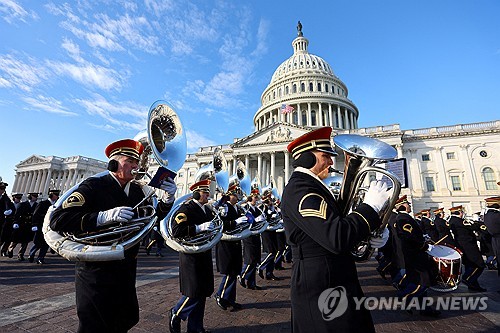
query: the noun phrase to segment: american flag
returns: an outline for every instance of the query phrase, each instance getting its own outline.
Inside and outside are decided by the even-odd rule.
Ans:
[[[290,113],[295,109],[291,106],[286,104],[282,104],[281,108],[279,109],[281,109],[281,113],[284,114]]]

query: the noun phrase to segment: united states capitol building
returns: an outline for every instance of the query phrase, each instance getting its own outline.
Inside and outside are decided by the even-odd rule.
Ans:
[[[460,124],[449,126],[415,129],[402,129],[398,123],[365,128],[358,128],[358,120],[361,112],[349,98],[347,85],[336,75],[331,67],[322,57],[308,53],[309,41],[298,28],[297,36],[292,42],[292,55],[278,66],[261,96],[261,106],[255,113],[253,120],[255,130],[247,136],[221,146],[202,147],[195,153],[188,155],[176,178],[179,195],[185,194],[194,182],[196,173],[200,167],[212,161],[214,149],[221,148],[227,160],[231,175],[235,172],[237,159],[244,163],[251,178],[258,177],[263,187],[273,181],[280,194],[293,171],[291,157],[285,148],[291,141],[314,128],[330,126],[334,129],[333,136],[340,134],[356,134],[379,139],[391,145],[397,150],[398,158],[406,161],[406,181],[408,186],[402,189],[402,194],[406,194],[411,198],[415,212],[426,208],[451,207],[463,204],[469,215],[484,208],[483,198],[498,195],[500,188],[497,183],[500,179],[500,120],[478,123]],[[80,156],[64,158],[33,155],[16,165],[16,177],[12,191],[25,193],[38,191],[45,195],[51,185],[64,191],[85,178],[107,168],[104,162]],[[335,158],[334,167],[340,170],[344,168],[344,153],[337,148],[339,155]],[[281,112],[284,107],[290,112]]]

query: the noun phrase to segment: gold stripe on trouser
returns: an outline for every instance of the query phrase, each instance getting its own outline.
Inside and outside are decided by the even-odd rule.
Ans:
[[[228,280],[228,276],[226,276],[226,278],[222,292],[220,297],[223,298],[224,298],[224,295],[227,285],[229,278]]]
[[[148,249],[154,244],[155,240],[151,240],[149,244],[147,245],[146,249]]]
[[[401,286],[401,284],[406,277],[406,274],[404,274],[404,275],[399,282],[398,285]]]
[[[176,313],[176,316],[179,316],[179,314],[182,310],[184,306],[185,306],[189,299],[189,297],[186,297],[186,299],[183,303],[179,309]]]
[[[393,262],[389,262],[386,266],[382,268],[383,269],[381,270],[385,272],[386,268]]]
[[[421,287],[420,285],[417,285],[417,288],[415,290],[408,294],[403,297],[403,299],[407,299],[405,298],[417,292]]]
[[[261,264],[267,261],[267,260],[271,255],[273,253],[269,253],[266,257],[261,263]],[[258,269],[260,270],[261,265],[259,265]]]
[[[464,280],[468,281],[470,277],[472,277],[478,269],[479,268],[475,268],[474,271]]]
[[[280,251],[277,251],[276,255],[275,256],[275,260],[274,258],[275,262],[278,258],[280,254]]]
[[[246,274],[247,274],[249,267],[250,269],[250,264],[249,266],[248,264],[244,272],[241,277],[243,279],[245,279]]]

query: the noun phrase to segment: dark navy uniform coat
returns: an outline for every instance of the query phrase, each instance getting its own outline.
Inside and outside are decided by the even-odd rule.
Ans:
[[[242,267],[242,251],[241,240],[236,241],[220,241],[216,246],[216,259],[217,269],[221,274],[234,276],[240,274]],[[222,218],[224,226],[224,230],[231,231],[237,226],[235,220],[241,216],[236,208],[231,205],[232,204],[227,203],[228,211],[227,215]]]
[[[449,221],[450,226],[455,238],[456,245],[463,253],[463,258],[462,256],[464,266],[467,266],[479,268],[485,268],[486,266],[483,259],[477,244],[477,238],[474,232],[480,230],[480,223],[472,223],[454,215],[452,215]]]
[[[292,332],[375,332],[370,312],[363,307],[359,310],[355,309],[354,297],[362,297],[363,293],[359,283],[354,259],[350,252],[360,241],[368,239],[371,231],[379,227],[381,223],[377,213],[368,205],[360,204],[354,212],[345,217],[341,216],[341,211],[329,189],[318,179],[298,168],[293,173],[283,193],[281,206],[287,240],[291,246],[294,259],[291,284]],[[321,310],[318,303],[321,295],[325,296],[333,290],[340,295],[345,307],[338,310],[342,314],[330,320],[323,319],[325,312],[334,311],[331,307],[334,302],[322,303],[323,307]]]

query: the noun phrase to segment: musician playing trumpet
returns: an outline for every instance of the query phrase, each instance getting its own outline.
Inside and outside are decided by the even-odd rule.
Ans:
[[[373,231],[380,227],[381,220],[378,214],[391,196],[392,190],[387,191],[385,183],[373,181],[365,195],[364,200],[352,213],[342,217],[341,209],[327,186],[321,181],[328,176],[329,167],[333,164],[332,157],[337,155],[331,144],[332,127],[323,127],[299,137],[290,143],[287,148],[292,155],[295,169],[282,195],[282,212],[287,242],[292,246],[293,266],[291,288],[292,320],[292,332],[374,332],[374,325],[369,312],[365,307],[357,311],[352,297],[362,297],[363,293],[358,280],[354,258],[350,252],[360,241],[368,239]],[[373,248],[383,246],[387,240],[387,232],[384,237],[371,240]],[[336,300],[342,301],[344,312],[338,314],[331,306]]]
[[[132,208],[143,200],[145,195],[141,185],[132,181],[135,177],[134,171],[138,169],[139,158],[145,148],[140,142],[129,139],[123,139],[106,146],[105,153],[109,159],[108,166],[109,173],[84,180],[73,193],[66,198],[61,206],[57,207],[51,216],[50,227],[53,231],[70,232],[93,232],[113,224],[126,223],[137,215]],[[77,313],[79,320],[78,333],[112,332],[126,332],[139,322],[139,306],[135,288],[137,259],[140,243],[139,242],[124,252],[125,258],[121,260],[105,261],[77,261],[75,282]],[[169,178],[159,186],[167,194],[163,196],[166,202],[159,202],[156,213],[160,219],[166,216],[172,205],[176,188],[175,183]]]

